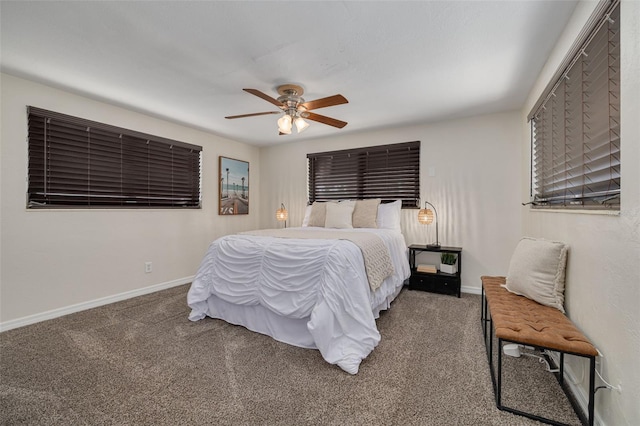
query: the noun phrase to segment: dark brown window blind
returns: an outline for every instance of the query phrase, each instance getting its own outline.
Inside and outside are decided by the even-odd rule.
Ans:
[[[401,199],[403,207],[417,207],[419,203],[420,141],[327,152],[307,154],[308,163],[309,202],[349,199],[361,199],[380,198],[387,201]]]
[[[620,162],[620,18],[619,3],[615,1],[605,3],[583,32],[583,40],[576,45],[568,63],[539,100],[529,116],[532,128],[532,166],[531,193],[533,206],[549,208],[606,209],[619,210],[621,181]]]
[[[131,207],[200,208],[200,157],[201,147],[74,117],[33,107],[28,107],[28,208],[48,207],[97,207],[108,208]]]

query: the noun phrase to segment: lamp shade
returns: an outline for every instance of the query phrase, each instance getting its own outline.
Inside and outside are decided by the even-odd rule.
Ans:
[[[427,208],[425,209],[420,209],[418,215],[418,219],[419,223],[424,224],[429,224],[433,223],[434,218],[434,214],[432,210]]]
[[[276,219],[279,221],[286,221],[288,218],[288,212],[283,203],[281,203],[281,207],[280,208],[276,210]]]
[[[278,129],[281,133],[286,134],[290,134],[292,129],[292,120],[290,115],[286,114],[280,118],[277,123],[278,123]]]
[[[303,132],[308,126],[309,128],[309,123],[308,123],[301,117],[299,117],[294,120],[294,122],[298,133],[299,133]]]

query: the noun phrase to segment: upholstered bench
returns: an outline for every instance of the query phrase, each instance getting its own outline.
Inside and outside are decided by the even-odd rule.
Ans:
[[[507,291],[503,286],[506,282],[505,277],[496,277],[482,276],[482,320],[484,336],[493,384],[497,408],[547,423],[559,425],[557,421],[504,406],[501,402],[502,370],[502,355],[503,341],[530,346],[542,350],[554,351],[560,353],[559,370],[556,374],[559,383],[571,402],[582,423],[593,425],[594,417],[594,409],[595,357],[599,354],[594,346],[577,328],[572,321],[556,308],[545,306],[527,298]],[[588,413],[586,417],[564,383],[564,353],[587,358],[590,362]],[[493,350],[494,333],[498,341],[497,354],[497,377],[494,369]]]

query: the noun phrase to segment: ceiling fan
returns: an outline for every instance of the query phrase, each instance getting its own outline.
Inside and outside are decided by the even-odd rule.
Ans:
[[[254,113],[230,116],[224,118],[231,119],[273,114],[285,113],[278,121],[278,129],[281,135],[291,134],[294,123],[298,133],[304,131],[309,125],[304,119],[315,121],[338,128],[342,128],[346,126],[347,122],[310,112],[312,110],[348,103],[348,100],[343,96],[339,94],[307,102],[301,97],[304,91],[301,86],[293,84],[285,84],[277,87],[277,91],[280,96],[276,99],[256,89],[242,89],[245,91],[263,99],[277,106],[282,111],[274,111]]]

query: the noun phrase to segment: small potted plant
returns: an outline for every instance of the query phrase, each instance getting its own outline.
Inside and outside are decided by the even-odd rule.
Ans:
[[[457,255],[454,253],[449,253],[445,252],[441,254],[441,260],[440,271],[445,273],[454,274],[457,272]]]

